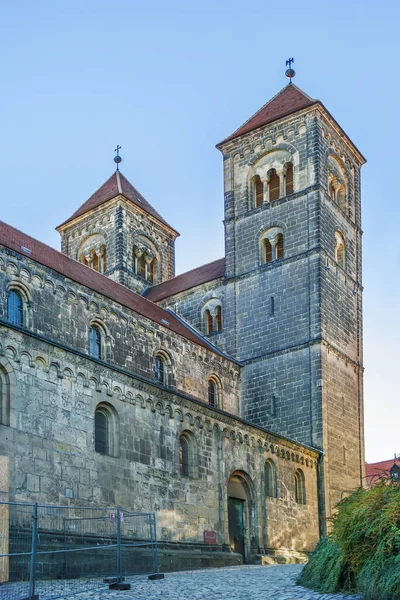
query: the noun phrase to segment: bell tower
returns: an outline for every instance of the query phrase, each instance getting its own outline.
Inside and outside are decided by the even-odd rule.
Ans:
[[[68,219],[61,224],[57,229],[61,236],[62,252],[72,258],[124,285],[140,294],[147,288],[171,278],[175,276],[175,239],[179,235],[161,216],[125,177],[119,170],[121,159],[118,146],[115,161],[118,168],[105,183]]]
[[[361,237],[360,169],[366,160],[321,102],[310,97],[291,82],[294,73],[290,63],[287,73],[290,83],[230,136],[216,146],[223,154],[224,174],[226,275],[234,289],[231,309],[234,313],[235,333],[227,350],[244,364],[242,390],[242,416],[252,422],[324,451],[320,472],[321,529],[343,495],[363,484],[364,472]]]

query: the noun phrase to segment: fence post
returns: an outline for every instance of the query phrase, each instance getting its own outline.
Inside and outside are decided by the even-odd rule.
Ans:
[[[164,579],[164,574],[159,572],[158,549],[157,537],[156,520],[156,513],[150,513],[150,525],[151,539],[152,557],[154,573],[149,576],[148,579],[155,580],[160,579]]]
[[[122,581],[122,573],[121,552],[121,525],[120,518],[121,516],[120,511],[120,507],[117,507],[117,583],[121,583]]]
[[[33,508],[32,523],[32,531],[31,554],[30,568],[29,589],[29,600],[35,600],[35,586],[36,564],[37,541],[38,519],[38,505],[39,504],[35,503]]]
[[[117,529],[117,573],[116,582],[111,583],[109,586],[110,589],[119,590],[131,590],[131,585],[122,581],[122,570],[121,547],[121,511],[119,507],[117,507],[116,519]]]

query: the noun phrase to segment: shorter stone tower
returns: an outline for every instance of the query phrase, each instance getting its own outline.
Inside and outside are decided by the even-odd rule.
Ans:
[[[74,214],[56,229],[61,234],[62,252],[68,256],[104,274],[114,280],[139,293],[148,287],[172,278],[175,274],[175,239],[180,234],[170,226],[123,175],[117,170]]]

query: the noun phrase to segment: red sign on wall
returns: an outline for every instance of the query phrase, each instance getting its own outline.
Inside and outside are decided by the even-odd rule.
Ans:
[[[214,531],[208,530],[210,531],[204,530],[203,535],[204,543],[209,544],[216,544],[216,532]]]

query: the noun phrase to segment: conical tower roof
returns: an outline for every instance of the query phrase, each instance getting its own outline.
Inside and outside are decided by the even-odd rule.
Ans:
[[[56,228],[58,229],[77,218],[109,201],[119,196],[123,196],[127,200],[152,216],[160,222],[179,235],[162,217],[140,193],[128,180],[120,171],[116,171],[102,186],[67,219]]]

